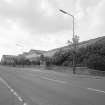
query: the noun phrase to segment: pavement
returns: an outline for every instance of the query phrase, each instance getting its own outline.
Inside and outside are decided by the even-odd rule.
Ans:
[[[21,68],[3,67],[1,65],[0,70],[0,77],[9,85],[4,87],[8,90],[7,88],[8,86],[11,87],[10,91],[12,90],[13,92],[11,93],[14,93],[15,91],[15,97],[16,95],[19,100],[19,96],[22,103],[23,101],[24,105],[105,105],[105,78],[93,78],[82,76],[74,75],[70,74],[66,74],[52,71],[36,69],[34,68]],[[0,100],[1,103],[3,99],[4,100],[5,97]],[[0,104],[1,105],[8,105],[6,104]],[[5,92],[4,91],[4,96],[5,96]],[[0,90],[2,90],[1,87]],[[12,100],[12,98],[9,99]],[[6,93],[8,94],[8,92]]]

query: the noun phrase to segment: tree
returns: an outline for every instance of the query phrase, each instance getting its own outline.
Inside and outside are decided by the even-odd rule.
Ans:
[[[52,65],[52,58],[48,57],[45,57],[45,63],[46,67],[50,67],[48,66]]]
[[[21,55],[19,55],[16,59],[16,64],[18,65],[22,65],[24,67],[25,64],[27,60],[26,57],[25,57]]]
[[[103,57],[97,54],[92,54],[94,55],[90,55],[87,61],[87,66],[92,69],[100,70],[105,71],[105,57]]]
[[[55,53],[52,58],[52,63],[55,65],[59,65],[59,66],[63,64],[63,61],[64,63],[67,59],[69,55],[69,52],[65,51],[61,49]]]
[[[72,44],[73,54],[72,52],[73,56],[73,74],[77,73],[76,72],[76,53],[79,42],[79,36],[78,35],[74,35],[72,39],[72,42],[68,41],[71,43],[68,45]]]

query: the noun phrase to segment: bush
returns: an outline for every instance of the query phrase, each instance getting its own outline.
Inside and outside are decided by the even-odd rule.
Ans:
[[[103,57],[97,54],[92,54],[94,55],[90,55],[87,61],[87,67],[89,67],[89,68],[98,70],[105,71],[105,57]]]
[[[62,65],[64,66],[68,66],[72,67],[72,61],[65,61],[65,63],[64,61]]]

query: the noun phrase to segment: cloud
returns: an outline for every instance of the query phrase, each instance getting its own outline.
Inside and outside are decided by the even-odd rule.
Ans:
[[[71,18],[68,16],[66,16],[58,11],[58,9],[63,9],[75,15],[76,18],[77,30],[79,27],[84,28],[83,24],[84,25],[86,25],[86,27],[90,24],[91,26],[91,22],[94,21],[93,26],[96,26],[96,23],[93,18],[95,17],[93,15],[97,16],[94,18],[97,18],[99,13],[100,16],[104,15],[97,12],[100,11],[103,11],[104,13],[104,6],[100,7],[102,6],[99,7],[99,4],[105,0],[74,0],[55,0],[51,1],[47,0],[21,0],[1,0],[0,3],[0,17],[1,15],[4,19],[7,18],[17,21],[21,23],[21,27],[33,33],[37,32],[42,33],[54,33],[67,30],[71,30],[72,32],[72,18]],[[97,20],[96,20],[97,22],[99,21]],[[78,25],[81,24],[83,25]],[[101,9],[102,7],[102,10]],[[68,18],[65,18],[66,17]]]
[[[101,1],[97,0],[78,0],[77,4],[77,9],[79,9],[78,7],[80,7],[80,11],[78,10],[77,14],[80,12],[81,18],[80,17],[77,21],[77,31],[80,35],[82,40],[87,39],[95,38],[96,37],[103,36],[105,32],[105,27],[104,29],[105,25],[105,19],[104,21],[105,15],[105,5],[104,7],[105,3],[105,0],[99,0]],[[77,17],[78,19],[78,14]]]
[[[48,33],[53,32],[58,32],[62,30],[70,29],[71,27],[71,22],[68,22],[69,19],[65,20],[64,21],[64,17],[63,15],[61,16],[59,11],[55,7],[53,3],[47,0],[30,0],[32,1],[28,0],[10,0],[9,3],[4,2],[0,3],[3,5],[0,6],[0,10],[1,16],[4,16],[4,18],[11,18],[17,20],[21,20],[22,26],[27,29],[30,29],[32,31],[42,32],[40,33],[44,32]],[[7,1],[9,0],[5,0]]]
[[[94,19],[94,23],[96,23],[96,29],[97,29],[99,33],[105,33],[105,0],[102,0],[98,5],[96,9],[95,7],[95,14]],[[95,27],[94,25],[93,27]]]
[[[72,14],[75,16],[75,33],[79,35],[81,40],[85,40],[96,37],[100,36],[100,34],[105,33],[105,6],[105,0],[0,0],[0,44],[1,52],[5,52],[15,54],[19,53],[23,51],[26,51],[33,48],[34,49],[41,49],[46,50],[62,46],[66,43],[66,41],[72,38],[72,19],[71,17],[59,12],[59,9],[63,9]],[[18,46],[15,45],[17,44]]]

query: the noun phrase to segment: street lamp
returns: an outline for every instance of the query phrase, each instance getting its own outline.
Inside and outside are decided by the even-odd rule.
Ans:
[[[73,51],[75,51],[76,47],[75,44],[76,46],[74,39],[75,39],[75,35],[74,24],[74,15],[71,14],[61,9],[59,9],[59,11],[72,17],[73,21],[73,49],[74,47]],[[76,67],[75,60],[75,52],[73,52],[73,74],[75,74]]]

